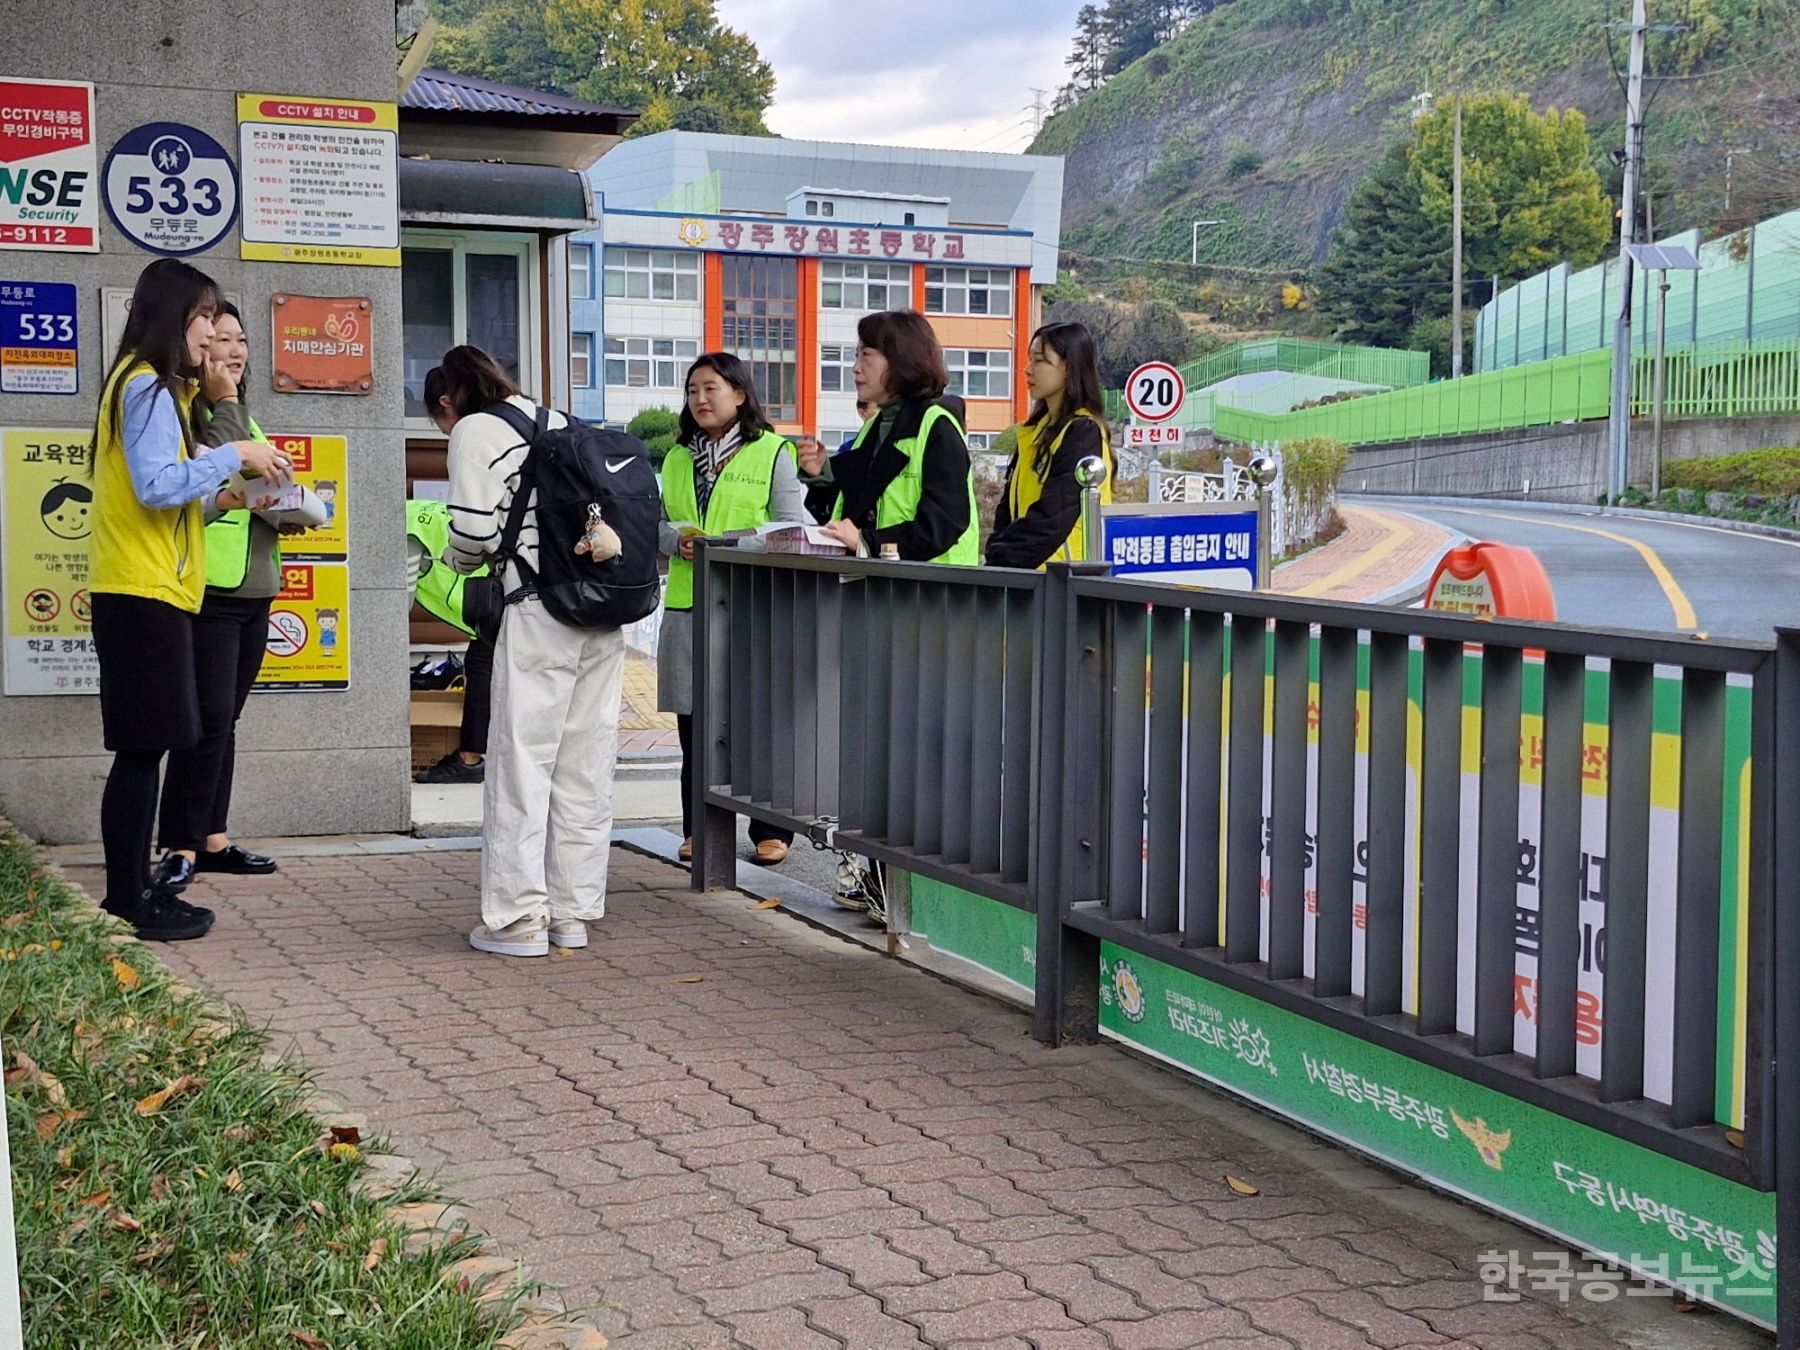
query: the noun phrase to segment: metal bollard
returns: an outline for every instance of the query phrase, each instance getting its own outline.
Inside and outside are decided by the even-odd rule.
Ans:
[[[1279,475],[1279,463],[1272,455],[1258,455],[1247,465],[1247,473],[1256,486],[1258,506],[1258,549],[1256,589],[1268,590],[1271,583],[1271,508],[1269,489]]]
[[[1077,465],[1076,475],[1082,490],[1081,517],[1084,547],[1083,558],[1090,562],[1103,560],[1104,545],[1100,509],[1100,491],[1108,477],[1108,468],[1104,459],[1098,456],[1088,456]]]

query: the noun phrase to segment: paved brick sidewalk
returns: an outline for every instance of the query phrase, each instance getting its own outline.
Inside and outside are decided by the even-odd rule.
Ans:
[[[1550,1245],[1395,1179],[1107,1045],[1049,1052],[1030,1040],[1022,1014],[731,895],[694,899],[676,869],[616,849],[609,916],[586,951],[527,962],[482,956],[467,949],[478,855],[434,852],[294,859],[277,878],[204,880],[194,895],[222,914],[208,939],[164,949],[177,968],[271,1023],[290,1047],[472,1206],[475,1219],[575,1305],[606,1303],[599,1323],[623,1347],[953,1347],[1177,1349],[1218,1344],[1541,1347],[1755,1344],[1755,1337],[1714,1315],[1677,1316],[1661,1297],[1604,1304],[1482,1303],[1475,1258],[1491,1244],[1531,1251]],[[1255,1182],[1262,1194],[1240,1199],[1222,1184],[1226,1171]]]
[[[1337,539],[1276,569],[1273,589],[1294,596],[1345,601],[1365,601],[1401,585],[1438,560],[1453,541],[1452,535],[1438,526],[1403,513],[1340,502],[1339,510],[1347,528]]]

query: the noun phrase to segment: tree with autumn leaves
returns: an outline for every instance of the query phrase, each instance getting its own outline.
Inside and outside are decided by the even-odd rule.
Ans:
[[[712,0],[433,0],[441,24],[433,51],[433,63],[445,69],[640,112],[633,136],[674,129],[753,135],[768,135],[762,116],[774,97],[775,76],[749,37],[720,23]]]
[[[1338,322],[1342,337],[1374,345],[1426,347],[1448,367],[1451,279],[1454,107],[1447,99],[1413,124],[1410,139],[1395,144],[1353,191],[1319,279],[1320,309]],[[1595,168],[1585,118],[1578,110],[1534,112],[1526,95],[1468,96],[1463,102],[1464,256],[1470,308],[1485,296],[1487,277],[1519,280],[1566,260],[1577,267],[1589,266],[1605,252],[1614,237],[1614,213]]]

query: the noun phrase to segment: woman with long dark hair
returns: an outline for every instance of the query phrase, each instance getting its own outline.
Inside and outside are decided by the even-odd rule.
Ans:
[[[193,628],[202,732],[196,746],[171,752],[162,792],[159,833],[164,855],[154,875],[158,888],[178,893],[186,888],[198,872],[264,876],[278,869],[274,859],[248,852],[230,840],[227,824],[234,776],[235,727],[261,669],[266,648],[270,607],[281,586],[279,535],[325,524],[324,506],[310,490],[301,487],[297,507],[281,513],[232,493],[221,493],[217,505],[227,508],[206,529],[206,591]],[[196,408],[195,432],[204,445],[218,447],[242,440],[268,441],[247,407],[248,341],[238,309],[222,300],[215,315],[208,362]]]
[[[808,485],[807,506],[824,527],[855,553],[873,556],[892,543],[903,560],[975,566],[979,561],[977,517],[970,460],[964,433],[954,413],[939,403],[949,380],[942,351],[928,320],[914,311],[888,311],[865,316],[858,324],[859,345],[853,372],[857,395],[877,408],[849,449],[830,457],[815,439],[799,447],[801,472]]]
[[[1109,503],[1114,465],[1105,414],[1096,346],[1089,329],[1078,323],[1048,323],[1032,335],[1026,383],[1034,401],[1029,417],[1015,429],[1017,445],[986,551],[986,562],[994,567],[1039,568],[1052,561],[1080,561],[1085,556],[1080,524],[1081,488],[1075,471],[1083,459],[1096,456],[1107,462],[1108,474],[1101,501]]]
[[[794,446],[771,427],[746,364],[734,354],[716,352],[700,355],[687,372],[677,445],[666,457],[661,470],[664,519],[658,543],[670,561],[657,657],[659,710],[676,714],[682,755],[683,859],[691,858],[693,826],[690,797],[693,770],[692,719],[694,701],[692,616],[694,585],[692,561],[696,538],[805,518],[805,496],[798,479]],[[749,829],[757,863],[774,866],[787,858],[793,835],[752,819]]]
[[[89,584],[104,741],[114,758],[102,799],[101,824],[107,875],[104,909],[132,923],[141,938],[175,941],[203,936],[214,915],[153,886],[150,865],[161,761],[166,752],[192,747],[202,734],[193,625],[205,590],[203,502],[216,500],[234,476],[279,479],[292,468],[288,460],[269,444],[244,439],[208,450],[197,448],[190,416],[199,377],[207,367],[219,294],[212,280],[185,262],[161,258],[146,267],[136,284],[122,340],[102,389],[95,431],[93,520]]]

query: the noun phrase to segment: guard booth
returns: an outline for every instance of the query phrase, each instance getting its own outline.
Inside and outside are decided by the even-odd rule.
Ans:
[[[430,420],[423,399],[423,378],[449,348],[468,342],[494,355],[531,399],[569,409],[574,387],[588,384],[590,352],[581,353],[582,369],[571,371],[570,293],[588,294],[586,274],[571,279],[569,235],[596,227],[599,213],[585,171],[623,138],[638,114],[428,68],[401,94],[399,185],[401,218],[407,496],[448,500],[447,442]],[[411,694],[413,766],[432,762],[453,745],[461,714],[461,691]],[[414,605],[409,622],[410,663],[464,650],[465,635]]]

